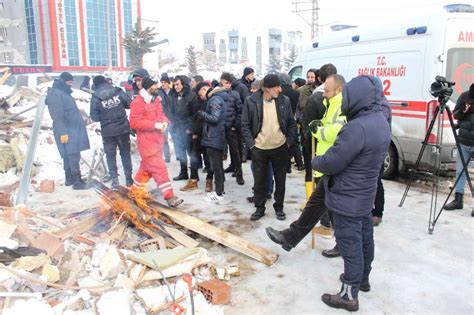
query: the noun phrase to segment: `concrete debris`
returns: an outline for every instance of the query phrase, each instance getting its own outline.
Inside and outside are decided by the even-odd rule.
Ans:
[[[40,255],[36,256],[28,256],[22,257],[15,261],[12,265],[12,267],[30,272],[34,270],[42,267],[47,264],[51,264],[51,260],[49,256],[43,255]]]
[[[53,283],[54,283],[60,280],[60,276],[58,267],[54,266],[50,264],[45,264],[43,267],[42,271],[42,275],[45,276],[46,276],[48,282]]]
[[[228,267],[224,268],[220,268],[213,265],[211,267],[210,265],[210,270],[213,277],[216,279],[228,281],[231,279],[231,276],[240,276],[240,270],[238,266],[239,265],[229,265]]]
[[[125,290],[120,290],[118,291],[107,292],[103,294],[97,304],[98,312],[101,315],[131,315],[130,299],[130,295],[129,291]]]
[[[114,247],[109,247],[106,253],[102,258],[100,264],[100,270],[102,279],[108,279],[116,277],[121,271],[123,266],[118,250]]]

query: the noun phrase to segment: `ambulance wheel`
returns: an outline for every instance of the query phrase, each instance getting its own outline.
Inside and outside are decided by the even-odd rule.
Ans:
[[[384,161],[384,172],[382,176],[383,179],[393,179],[397,173],[398,171],[398,155],[396,149],[394,145],[390,145],[389,149]]]

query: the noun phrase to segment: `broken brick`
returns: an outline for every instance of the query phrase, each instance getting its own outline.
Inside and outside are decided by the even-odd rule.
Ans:
[[[209,302],[216,305],[219,304],[228,304],[230,301],[230,286],[223,282],[214,278],[213,280],[209,280],[197,284],[198,289],[205,297]]]
[[[33,245],[38,248],[47,251],[48,255],[52,257],[56,256],[57,255],[62,252],[64,248],[62,242],[60,238],[56,236],[46,232],[42,232],[34,241]]]
[[[12,197],[10,193],[8,192],[0,191],[0,206],[8,207],[12,207],[13,205]]]
[[[40,192],[46,193],[50,193],[54,192],[55,188],[55,184],[54,180],[43,180],[42,182],[41,180],[40,186],[39,188]]]

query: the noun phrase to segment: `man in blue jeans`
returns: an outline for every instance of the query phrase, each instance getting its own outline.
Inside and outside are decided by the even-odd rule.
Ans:
[[[465,162],[466,162],[474,156],[474,87],[474,83],[470,86],[469,91],[463,92],[457,100],[455,108],[453,112],[454,116],[458,121],[459,130],[458,135],[458,139],[460,143],[461,150],[458,154],[456,162],[456,176],[460,178],[455,188],[455,199],[444,207],[445,210],[450,210],[463,209],[463,197],[466,180],[466,174],[468,168],[465,169],[466,171],[462,172],[464,166],[461,159],[461,153]],[[472,210],[471,215],[474,216],[474,210]]]

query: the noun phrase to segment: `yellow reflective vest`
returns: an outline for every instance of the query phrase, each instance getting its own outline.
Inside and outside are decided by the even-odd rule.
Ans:
[[[323,103],[326,107],[325,113],[321,121],[321,125],[316,132],[311,135],[317,139],[316,156],[320,156],[324,154],[334,143],[337,137],[337,135],[346,121],[346,117],[342,115],[341,111],[342,99],[342,93],[339,93],[329,100],[326,99]],[[325,175],[314,170],[313,176],[317,178]]]

